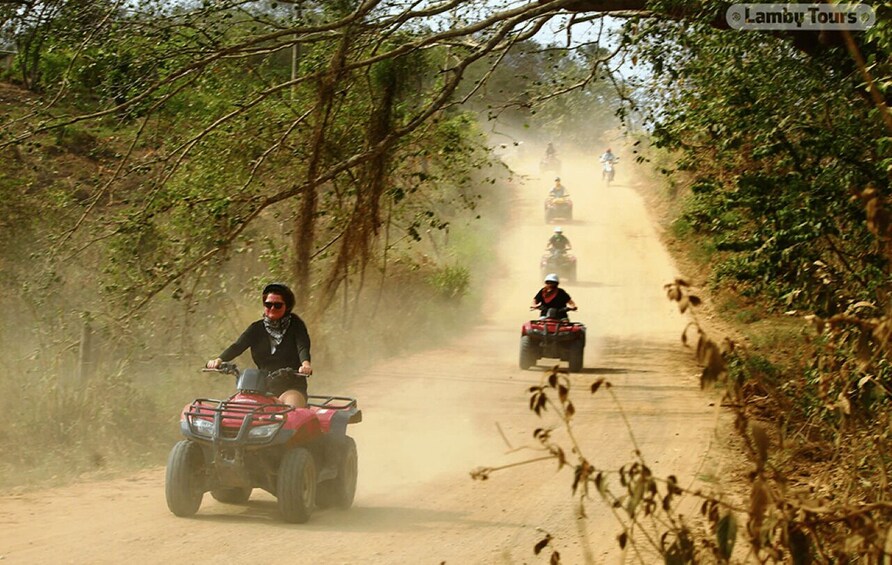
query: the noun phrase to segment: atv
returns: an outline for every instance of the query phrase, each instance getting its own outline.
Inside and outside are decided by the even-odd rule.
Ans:
[[[281,403],[268,390],[268,382],[278,374],[251,368],[240,372],[234,364],[224,363],[217,371],[237,376],[237,393],[225,400],[199,398],[187,405],[181,414],[180,429],[185,438],[172,448],[167,461],[165,492],[168,507],[173,514],[183,517],[194,515],[199,510],[205,491],[220,502],[234,504],[247,503],[254,488],[261,488],[276,497],[280,514],[285,522],[302,523],[308,520],[315,507],[331,506],[346,509],[353,504],[357,480],[357,453],[355,441],[346,434],[348,424],[361,422],[362,414],[354,398],[334,396],[308,396],[308,408],[299,408]]]
[[[555,156],[545,156],[539,163],[540,175],[550,171],[559,174],[561,171],[561,161]]]
[[[550,308],[542,318],[528,321],[523,325],[520,343],[519,368],[526,370],[536,365],[538,358],[555,358],[568,361],[570,372],[580,372],[583,367],[583,359],[586,336],[586,328],[584,324],[576,322],[570,322],[566,316],[568,308]]]
[[[549,273],[554,273],[565,279],[571,284],[576,282],[577,276],[577,260],[575,256],[565,251],[561,251],[554,249],[543,254],[540,260],[540,272],[543,279]]]
[[[544,203],[544,214],[545,222],[548,223],[558,219],[567,220],[572,220],[573,214],[573,203],[568,194],[561,197],[548,196]]]

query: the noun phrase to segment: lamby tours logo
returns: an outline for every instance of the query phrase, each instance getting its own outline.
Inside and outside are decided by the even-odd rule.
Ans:
[[[743,30],[866,30],[876,23],[876,14],[872,6],[858,3],[814,4],[742,3],[730,5],[726,12],[726,20],[731,28]]]

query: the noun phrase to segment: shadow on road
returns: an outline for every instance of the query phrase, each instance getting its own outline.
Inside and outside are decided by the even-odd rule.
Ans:
[[[224,505],[231,513],[223,514],[219,513],[202,515],[201,511],[190,519],[207,522],[239,523],[263,522],[265,527],[275,527],[280,529],[314,531],[395,532],[424,531],[445,523],[462,524],[476,528],[483,527],[511,527],[520,528],[524,524],[501,521],[492,521],[470,520],[465,517],[467,513],[433,509],[387,506],[367,506],[357,505],[348,510],[326,509],[315,511],[308,522],[303,524],[292,524],[283,522],[279,516],[276,500],[252,500],[243,505]]]
[[[651,373],[655,371],[644,369],[611,368],[603,367],[594,367],[592,368],[584,368],[576,374],[603,375],[636,374],[647,373]]]

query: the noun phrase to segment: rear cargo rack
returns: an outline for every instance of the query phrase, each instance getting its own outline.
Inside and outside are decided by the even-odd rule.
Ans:
[[[356,407],[357,403],[356,399],[350,397],[336,396],[310,395],[308,398],[308,405],[320,408],[343,410],[351,409]]]
[[[349,415],[348,423],[358,423],[362,421],[362,411],[357,408],[357,402],[355,398],[340,396],[331,396],[309,395],[308,400],[309,406],[321,409],[336,410],[340,412],[345,412]]]

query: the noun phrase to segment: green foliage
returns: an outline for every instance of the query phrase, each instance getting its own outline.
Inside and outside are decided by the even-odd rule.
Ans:
[[[743,283],[753,292],[788,301],[785,307],[802,307],[825,313],[840,311],[850,302],[869,297],[879,281],[877,267],[885,261],[871,246],[861,207],[850,199],[851,191],[869,184],[885,187],[888,181],[871,138],[879,138],[881,123],[874,119],[870,107],[857,101],[852,87],[836,69],[839,58],[807,59],[784,42],[758,34],[735,34],[731,42],[728,34],[699,27],[656,23],[648,25],[650,32],[675,38],[669,51],[648,40],[646,31],[638,39],[640,51],[658,71],[665,88],[673,88],[672,99],[653,115],[656,145],[682,151],[678,168],[697,174],[684,220],[698,233],[709,235],[724,256],[714,275]]]
[[[447,299],[455,299],[460,298],[467,294],[470,284],[471,275],[467,267],[448,265],[438,269],[430,276],[429,280],[436,290],[439,295]]]

